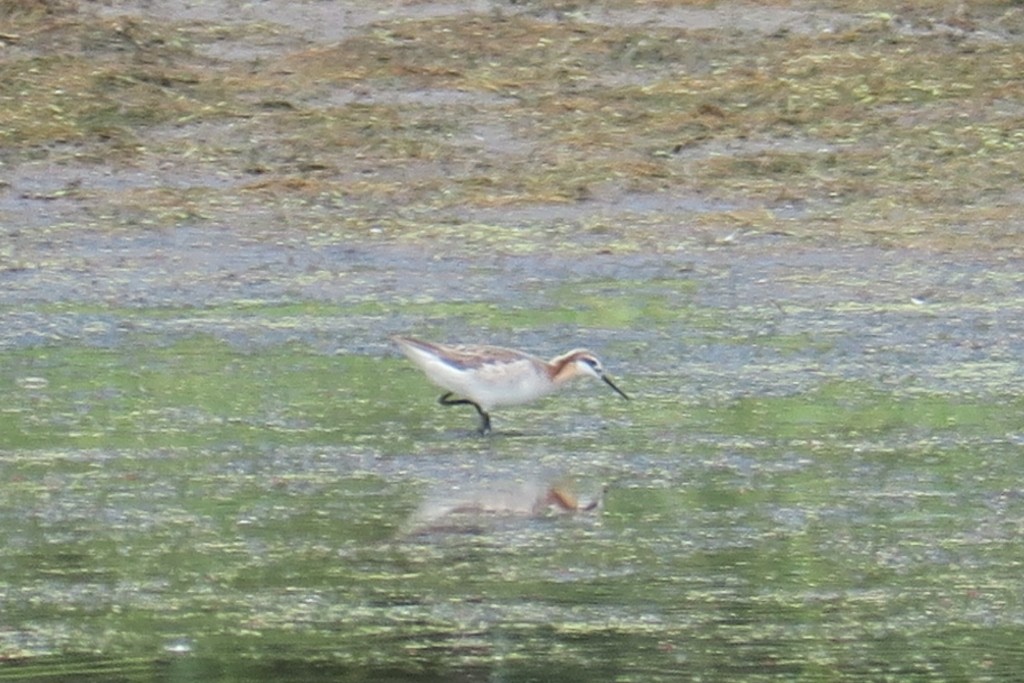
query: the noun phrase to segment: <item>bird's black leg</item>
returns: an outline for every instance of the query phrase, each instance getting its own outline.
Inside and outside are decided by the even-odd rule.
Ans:
[[[481,424],[479,431],[481,435],[487,435],[491,430],[490,417],[488,413],[483,410],[479,404],[467,399],[452,399],[453,392],[449,392],[439,397],[439,403],[446,406],[457,405],[470,405],[474,406],[481,418]]]
[[[455,405],[461,405],[470,404],[476,406],[475,403],[467,399],[452,399],[453,392],[448,392],[440,397],[438,401],[440,404],[448,406]]]
[[[488,413],[484,411],[478,406],[476,406],[479,414],[481,418],[481,425],[479,431],[481,435],[486,435],[491,432],[491,428],[490,417]]]

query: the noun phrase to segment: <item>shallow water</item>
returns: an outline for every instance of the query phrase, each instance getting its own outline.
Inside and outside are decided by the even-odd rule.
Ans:
[[[102,289],[50,300],[25,282],[44,273],[8,273],[0,365],[0,488],[1,657],[13,665],[0,675],[50,680],[435,679],[549,680],[550,676],[629,680],[1014,679],[1024,659],[1021,532],[1024,524],[1019,383],[1024,287],[1013,262],[934,264],[890,252],[778,253],[765,249],[571,260],[504,257],[500,262],[410,259],[399,248],[352,249],[327,298],[304,296],[294,276],[338,255],[332,246],[306,247],[289,261],[253,244],[228,267],[240,291],[207,300],[139,260],[128,280],[142,283],[139,299],[112,301]],[[495,436],[477,438],[474,411],[438,406],[436,391],[386,341],[399,330],[431,337],[512,344],[546,355],[583,343],[592,346],[634,401],[624,402],[602,385],[582,383],[554,399],[494,414]],[[608,486],[604,508],[594,514],[536,514],[502,497],[496,511],[419,528],[410,521],[425,502],[477,498],[491,486],[529,496],[551,482],[589,496]],[[468,302],[444,275],[448,267],[476,297]],[[213,257],[187,276],[197,280],[219,268]],[[118,245],[120,259],[134,259],[130,240]]]

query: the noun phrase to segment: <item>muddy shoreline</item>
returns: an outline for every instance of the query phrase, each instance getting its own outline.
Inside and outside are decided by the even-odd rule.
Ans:
[[[1020,10],[994,3],[953,11],[941,3],[893,12],[841,12],[827,5],[682,7],[660,2],[627,11],[616,3],[586,8],[567,3],[393,2],[369,10],[358,3],[39,3],[4,6],[12,23],[4,59],[12,74],[33,73],[32,79],[14,78],[7,91],[9,120],[0,203],[5,242],[0,269],[8,278],[45,266],[58,281],[70,270],[86,281],[117,265],[110,249],[147,250],[187,268],[207,251],[213,269],[228,267],[218,245],[255,242],[295,257],[310,246],[352,248],[424,250],[436,258],[491,259],[504,254],[561,254],[607,261],[606,254],[712,254],[726,246],[735,262],[765,254],[856,247],[917,251],[937,260],[1020,258],[1019,109],[1011,104],[1021,80],[1011,74],[1022,33]],[[916,62],[901,63],[910,47],[932,55],[931,82],[917,81]],[[785,49],[794,50],[787,65],[772,64]]]

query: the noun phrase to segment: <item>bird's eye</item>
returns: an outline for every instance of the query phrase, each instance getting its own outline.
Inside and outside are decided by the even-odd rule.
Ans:
[[[594,369],[598,369],[599,365],[598,361],[594,358],[588,357],[583,357],[580,359]]]

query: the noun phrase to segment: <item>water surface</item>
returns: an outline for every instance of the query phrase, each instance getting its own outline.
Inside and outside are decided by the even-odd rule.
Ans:
[[[888,254],[824,276],[816,253],[795,260],[646,259],[631,279],[628,261],[582,263],[554,278],[542,261],[507,262],[508,280],[485,266],[467,276],[492,303],[475,306],[430,288],[423,299],[327,303],[283,297],[245,303],[185,301],[163,306],[116,306],[97,301],[20,303],[3,311],[0,483],[1,654],[12,666],[0,674],[49,680],[434,679],[548,680],[551,675],[617,680],[880,680],[1012,680],[1024,660],[1020,538],[1023,512],[1019,379],[1022,286],[1009,273],[969,263],[933,270]],[[495,436],[478,439],[474,411],[436,405],[437,392],[386,340],[392,332],[523,345],[546,356],[584,342],[595,349],[633,401],[624,402],[602,385],[581,383],[555,399],[494,413]],[[497,485],[514,492],[554,483],[587,496],[609,487],[603,510],[587,514],[528,514],[529,504],[420,528],[410,522],[424,501],[471,498]],[[366,278],[405,283],[418,277],[403,260],[399,272],[378,252],[361,264]],[[560,283],[531,296],[516,271]],[[910,301],[907,282],[932,287],[930,302]]]

